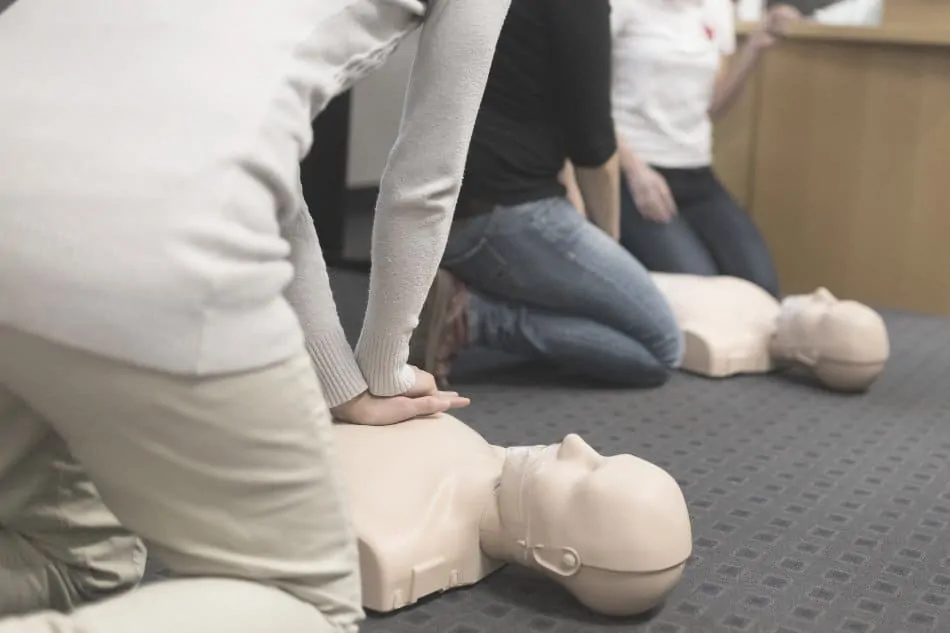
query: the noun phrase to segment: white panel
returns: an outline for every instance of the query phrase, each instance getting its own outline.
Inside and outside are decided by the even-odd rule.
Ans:
[[[353,90],[350,129],[350,140],[347,170],[347,183],[350,188],[378,185],[389,151],[396,137],[411,66],[417,47],[418,32],[410,35],[393,54],[384,66],[355,86]]]

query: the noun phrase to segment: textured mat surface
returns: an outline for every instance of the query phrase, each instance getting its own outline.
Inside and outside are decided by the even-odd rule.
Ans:
[[[608,631],[663,633],[910,633],[950,629],[950,321],[895,313],[886,315],[892,336],[893,359],[871,392],[860,397],[835,395],[782,376],[748,377],[713,382],[680,374],[662,389],[647,391],[612,390],[581,385],[508,358],[473,351],[457,363],[455,386],[473,398],[473,405],[460,416],[495,444],[555,443],[569,432],[579,432],[595,447],[607,454],[631,452],[665,467],[681,482],[693,515],[694,553],[682,582],[662,610],[647,619],[617,621],[595,617],[576,605],[564,591],[532,574],[509,566],[477,586],[441,595],[393,615],[371,617],[362,629],[367,633],[589,633]],[[350,333],[356,335],[365,299],[365,278],[340,273],[334,279],[339,307]]]

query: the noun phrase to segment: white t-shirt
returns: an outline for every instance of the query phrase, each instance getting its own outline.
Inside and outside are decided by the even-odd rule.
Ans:
[[[883,0],[843,0],[816,11],[813,17],[819,23],[831,25],[871,27],[880,26],[883,16]]]
[[[622,139],[638,156],[651,165],[673,168],[707,167],[712,161],[712,126],[708,114],[721,57],[735,51],[735,9],[732,0],[612,0],[613,66],[613,112],[616,126]]]

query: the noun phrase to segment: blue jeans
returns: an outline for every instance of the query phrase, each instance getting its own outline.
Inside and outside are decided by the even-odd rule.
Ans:
[[[625,180],[621,185],[621,244],[651,271],[704,275],[729,275],[745,279],[758,285],[774,296],[780,296],[779,279],[766,242],[751,218],[740,206],[720,182],[710,167],[691,169],[654,168],[665,178],[678,207],[678,214],[668,223],[658,223],[642,217]]]
[[[469,343],[549,361],[580,375],[629,386],[658,386],[668,379],[671,368],[679,366],[683,351],[682,337],[670,308],[644,267],[620,245],[582,217],[565,198],[551,198],[509,207],[496,207],[492,212],[456,221],[449,237],[442,266],[469,286]]]

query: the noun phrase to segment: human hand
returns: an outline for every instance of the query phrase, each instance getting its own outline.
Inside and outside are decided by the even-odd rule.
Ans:
[[[392,425],[415,418],[433,415],[469,405],[471,401],[455,392],[438,390],[433,375],[413,367],[417,379],[414,384],[404,395],[389,397],[378,397],[366,392],[349,401],[330,410],[335,419],[348,423],[377,426]]]
[[[770,47],[787,34],[789,26],[802,18],[801,12],[795,7],[785,4],[777,4],[770,8],[765,17],[760,23],[758,28],[753,36],[755,42],[762,48]]]
[[[660,223],[667,223],[676,215],[677,211],[675,200],[664,177],[648,165],[640,164],[624,171],[638,210],[643,217],[649,220]]]
[[[440,394],[435,377],[430,373],[410,365],[415,375],[415,380],[413,386],[402,395],[409,398],[416,398]],[[443,392],[446,393],[455,393],[453,392]]]

